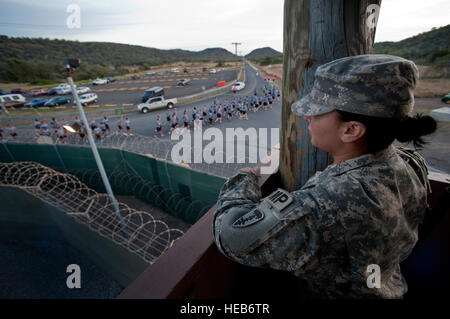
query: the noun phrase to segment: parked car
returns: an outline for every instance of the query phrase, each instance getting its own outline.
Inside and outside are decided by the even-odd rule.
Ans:
[[[177,82],[177,86],[184,86],[190,83],[190,79],[181,79]]]
[[[21,107],[26,103],[26,99],[20,94],[8,94],[0,96],[0,103],[4,103],[5,107]]]
[[[245,88],[245,83],[243,82],[235,82],[233,86],[232,87],[232,91],[239,91]]]
[[[32,94],[31,94],[33,97],[36,96],[46,95],[48,93],[47,91],[42,89],[40,89],[32,91]]]
[[[70,90],[70,85],[66,83],[62,83],[60,84],[55,88],[69,88]],[[75,86],[76,88],[76,85]]]
[[[449,104],[450,102],[450,93],[446,94],[441,100],[443,102]]]
[[[179,73],[179,69],[177,68],[173,68],[169,71],[172,73]]]
[[[5,95],[10,93],[5,90],[1,89],[0,90],[0,95]]]
[[[164,89],[161,87],[154,87],[144,91],[144,93],[142,97],[142,102],[145,102],[150,98],[158,96],[163,96],[164,94]]]
[[[98,101],[98,95],[94,93],[89,93],[80,96],[80,102],[82,106],[85,106],[91,103],[97,103]]]
[[[26,93],[25,90],[24,90],[20,88],[15,88],[11,90],[10,93],[11,94],[24,94]]]
[[[36,98],[38,99],[33,99],[33,100],[25,104],[24,103],[24,107],[37,107],[44,106],[44,104],[49,100],[45,98]]]
[[[164,72],[160,71],[156,73],[159,75],[162,75],[163,73]]]
[[[51,107],[65,104],[70,103],[70,99],[66,97],[62,97],[58,96],[60,97],[55,97],[48,100],[44,105],[45,106],[49,106]]]
[[[56,88],[52,88],[47,91],[47,95],[53,95],[57,94],[57,88],[55,87]]]
[[[107,77],[109,78],[106,78],[107,83],[112,83],[116,81],[116,79],[112,77]]]
[[[82,87],[77,87],[76,90],[77,94],[83,94],[88,93],[92,90],[88,87],[86,87],[80,86]]]
[[[211,69],[210,71],[209,69],[209,74],[216,74],[217,73],[216,69]]]
[[[107,80],[106,79],[102,79],[98,78],[91,83],[94,85],[98,85],[107,84]]]
[[[155,72],[151,71],[149,72],[147,72],[146,75],[151,76],[155,75]]]
[[[60,87],[56,89],[56,94],[61,95],[70,94],[71,92],[71,88],[69,87]]]
[[[166,99],[165,100],[163,96],[157,96],[159,97],[154,97],[147,100],[147,102],[143,103],[137,105],[138,112],[147,113],[151,110],[163,108],[172,108],[177,102],[177,98],[170,99]]]

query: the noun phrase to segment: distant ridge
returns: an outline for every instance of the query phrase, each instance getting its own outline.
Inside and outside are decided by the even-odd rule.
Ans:
[[[78,80],[90,79],[95,77],[112,76],[128,73],[128,67],[132,66],[137,67],[141,70],[145,70],[153,66],[180,61],[193,62],[200,61],[204,62],[209,61],[214,62],[238,60],[239,58],[229,51],[223,48],[209,48],[198,52],[179,49],[167,50],[134,45],[104,42],[84,42],[42,38],[15,38],[0,35],[0,81],[7,82],[27,82],[39,84],[45,84],[45,82],[57,81],[61,79],[61,65],[63,58],[71,57],[79,58],[82,63],[79,70],[75,73],[74,78]]]
[[[258,59],[268,57],[282,58],[283,56],[283,54],[269,47],[262,47],[264,48],[255,49],[245,56],[248,59]]]
[[[381,54],[388,54],[400,56],[412,60],[417,64],[439,67],[450,67],[450,24],[446,26],[438,28],[434,28],[430,31],[421,33],[412,37],[396,42],[378,42],[374,44],[374,53]]]
[[[223,48],[210,48],[198,52],[179,49],[165,50],[141,46],[115,43],[105,42],[85,42],[62,40],[53,40],[41,38],[16,38],[4,36],[0,36],[0,56],[3,60],[11,58],[32,61],[55,61],[60,62],[61,58],[67,57],[68,55],[80,58],[82,60],[94,64],[107,63],[113,65],[118,63],[127,65],[147,63],[152,64],[161,64],[174,61],[181,60],[222,59],[236,59],[235,55]]]

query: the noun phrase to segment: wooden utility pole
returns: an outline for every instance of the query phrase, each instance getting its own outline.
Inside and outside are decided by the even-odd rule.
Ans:
[[[323,170],[332,160],[331,156],[325,152],[317,149],[311,145],[307,122],[303,119],[293,114],[291,110],[292,103],[310,92],[314,82],[314,74],[318,66],[333,60],[348,56],[371,53],[372,51],[381,0],[285,0],[284,9],[284,54],[282,99],[282,125],[280,153],[280,173],[285,189],[292,191],[299,188],[317,171]]]

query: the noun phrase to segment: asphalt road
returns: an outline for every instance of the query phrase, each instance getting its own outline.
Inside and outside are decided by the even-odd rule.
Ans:
[[[262,128],[280,128],[281,122],[281,100],[279,97],[274,103],[272,109],[265,111],[261,108],[257,113],[249,112],[248,115],[249,120],[240,120],[236,117],[229,121],[225,117],[221,123],[217,122],[213,126],[225,132],[226,128],[231,128],[240,127],[244,129],[252,127],[257,129]],[[167,133],[169,126],[165,121],[165,110],[156,110],[146,114],[136,113],[127,115],[130,119],[133,131],[142,135],[149,136],[153,136],[156,128],[156,118],[159,114],[164,124],[163,130],[165,135],[162,139],[168,139],[171,137]],[[252,97],[256,88],[258,96],[262,95],[261,87],[267,84],[261,76],[256,74],[257,72],[247,64],[245,65],[246,74],[245,81],[246,85],[244,89],[235,94],[231,92],[217,96],[219,103],[223,103],[227,98],[229,101],[242,97]],[[181,106],[177,106],[177,114],[182,122],[181,116],[186,108],[191,118],[191,110],[195,107],[211,106],[215,98],[210,98],[202,101],[186,104]],[[205,126],[202,128],[206,129],[211,126]],[[116,129],[114,122],[112,123]]]

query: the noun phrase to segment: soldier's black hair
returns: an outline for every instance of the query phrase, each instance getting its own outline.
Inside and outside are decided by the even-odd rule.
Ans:
[[[422,147],[426,142],[421,137],[435,132],[437,125],[436,121],[431,117],[426,115],[418,114],[413,117],[408,116],[400,118],[380,118],[363,115],[337,110],[337,111],[340,116],[342,121],[346,122],[353,121],[358,121],[365,125],[366,129],[366,138],[368,146],[368,153],[375,153],[388,147],[396,138],[399,142],[406,143],[412,142],[415,148],[418,149]]]

